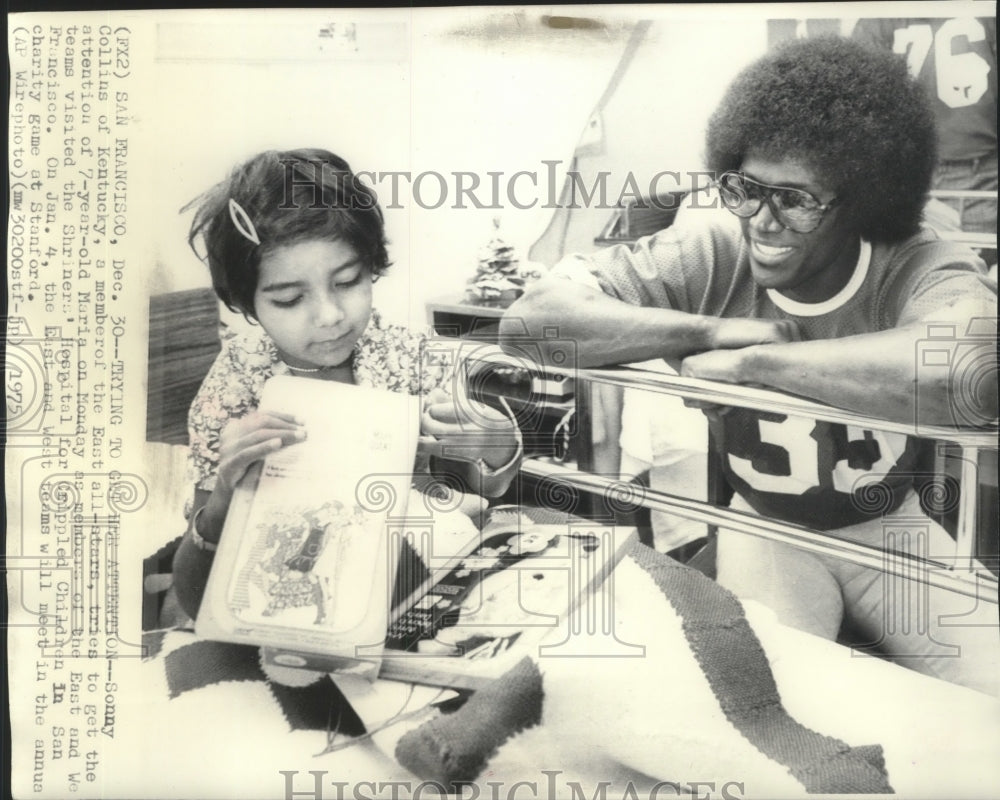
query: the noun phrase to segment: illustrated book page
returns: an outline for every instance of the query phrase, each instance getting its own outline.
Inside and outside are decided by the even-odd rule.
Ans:
[[[416,452],[419,398],[332,382],[279,376],[266,383],[260,408],[295,414],[304,423],[308,438],[269,455],[240,485],[231,505],[195,630],[201,636],[232,641],[289,646],[353,658],[358,647],[366,647],[365,658],[377,658],[377,651],[367,646],[383,641],[388,618],[390,589],[396,559],[386,534],[387,519],[403,517]],[[358,408],[368,411],[359,419]]]

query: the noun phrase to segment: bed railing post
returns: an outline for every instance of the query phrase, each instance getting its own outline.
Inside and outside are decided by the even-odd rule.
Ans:
[[[958,512],[956,544],[956,555],[955,568],[973,571],[975,562],[976,530],[978,519],[978,481],[979,447],[965,444],[962,449],[960,480],[960,500]]]

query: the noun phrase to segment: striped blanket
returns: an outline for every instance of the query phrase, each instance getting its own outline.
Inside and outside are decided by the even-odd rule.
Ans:
[[[479,781],[522,781],[528,776],[630,776],[664,787],[698,783],[735,787],[732,796],[801,796],[802,792],[891,793],[881,747],[872,743],[850,744],[802,725],[784,708],[768,658],[737,599],[702,574],[636,543],[613,574],[614,629],[573,637],[572,646],[528,657],[495,683],[467,698],[449,693],[449,702],[398,708],[385,726],[356,711],[351,687],[341,688],[330,676],[264,665],[256,648],[194,639],[188,632],[147,634],[150,661],[173,705],[188,697],[204,710],[206,727],[226,708],[227,724],[246,731],[258,743],[284,736],[280,751],[287,753],[290,736],[310,758],[302,769],[324,769],[324,753],[349,755],[352,741],[393,756],[398,772],[448,787]],[[243,686],[241,709],[231,707],[236,685]],[[228,703],[213,710],[214,693]],[[289,769],[287,757],[273,769]]]
[[[640,587],[646,604],[645,631],[635,626],[635,618],[616,627],[617,642],[644,648],[636,657],[602,658],[592,649],[589,657],[525,659],[495,684],[477,693],[455,713],[437,717],[402,737],[395,750],[398,760],[418,775],[444,784],[474,781],[490,769],[490,760],[509,737],[543,723],[578,732],[583,725],[611,740],[622,722],[635,732],[627,758],[653,776],[667,780],[690,774],[746,784],[751,775],[764,793],[892,793],[879,745],[853,746],[805,727],[788,714],[782,704],[766,655],[735,597],[705,576],[637,543],[615,575],[619,586],[623,580],[648,581],[656,587]]]

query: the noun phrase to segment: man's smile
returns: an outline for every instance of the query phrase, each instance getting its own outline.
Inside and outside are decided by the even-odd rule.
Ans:
[[[772,266],[781,263],[796,248],[789,246],[778,246],[764,243],[751,237],[750,242],[751,255],[756,262],[765,266]]]

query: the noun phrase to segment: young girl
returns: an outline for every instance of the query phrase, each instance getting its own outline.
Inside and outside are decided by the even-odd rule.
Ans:
[[[190,462],[195,486],[188,527],[174,559],[174,584],[180,604],[190,616],[195,617],[234,489],[249,467],[268,454],[305,438],[308,433],[293,415],[256,410],[264,384],[273,375],[290,375],[355,384],[426,397],[420,432],[477,457],[453,464],[473,489],[492,496],[503,494],[516,472],[522,451],[516,423],[482,404],[452,400],[446,390],[452,373],[446,363],[423,352],[425,337],[383,322],[372,306],[372,285],[389,267],[383,218],[374,191],[363,185],[344,160],[323,149],[260,153],[235,169],[228,178],[200,197],[188,240],[194,250],[201,240],[217,296],[232,310],[240,312],[255,326],[249,333],[227,337],[189,412]],[[477,428],[473,415],[487,428]]]

